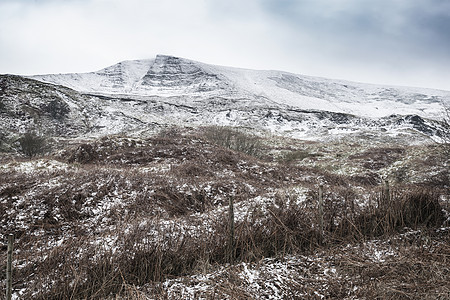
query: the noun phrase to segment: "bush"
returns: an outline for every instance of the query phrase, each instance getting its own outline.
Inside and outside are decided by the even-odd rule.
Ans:
[[[281,157],[281,161],[285,162],[286,163],[290,163],[303,160],[307,158],[311,158],[319,156],[322,156],[319,154],[315,153],[311,153],[305,150],[295,150],[297,151],[292,151],[285,154]]]
[[[68,158],[68,162],[71,163],[75,162],[80,163],[91,163],[99,158],[99,156],[97,152],[91,144],[87,144],[83,143],[71,152],[69,157]]]
[[[257,136],[249,134],[239,130],[226,127],[216,126],[212,126],[205,128],[205,137],[211,142],[217,145],[236,151],[244,153],[248,155],[255,156],[259,156],[261,152],[262,145],[260,140]]]
[[[51,117],[57,120],[61,120],[65,118],[70,111],[69,106],[64,102],[56,99],[51,101],[47,104],[43,106],[43,110],[51,115]]]
[[[39,154],[43,154],[47,149],[48,145],[47,140],[45,137],[38,135],[34,132],[26,132],[23,136],[19,138],[18,142],[19,142],[21,152],[23,153],[30,158]]]
[[[342,237],[354,236],[358,238],[367,237],[371,238],[402,231],[406,227],[416,229],[420,227],[433,228],[441,225],[445,220],[444,214],[438,200],[440,195],[430,190],[412,189],[408,189],[403,192],[392,193],[390,202],[385,205],[380,205],[375,208],[366,208],[358,214],[354,215],[350,218],[345,218],[340,223],[335,234]]]
[[[414,191],[409,191],[403,196],[402,207],[402,212],[401,216],[402,226],[415,227],[422,225],[429,227],[433,227],[441,225],[445,220],[441,205],[439,203],[439,194],[424,190],[416,190]]]

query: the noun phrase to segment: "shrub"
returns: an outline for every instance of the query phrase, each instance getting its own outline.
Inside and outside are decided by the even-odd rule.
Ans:
[[[236,151],[244,153],[248,155],[255,156],[259,156],[261,152],[262,145],[260,140],[257,136],[249,134],[237,129],[233,129],[228,127],[215,126],[205,127],[205,137],[211,142],[217,145]]]
[[[297,151],[292,151],[287,153],[282,156],[281,160],[286,163],[291,163],[295,161],[299,161],[303,160],[307,158],[311,158],[319,156],[322,156],[319,154],[315,153],[311,153],[307,151],[303,150],[295,150]]]
[[[412,190],[408,189],[401,193],[392,193],[390,202],[385,205],[379,206],[374,209],[367,208],[351,218],[346,218],[341,221],[338,227],[336,234],[342,237],[351,236],[359,238],[364,237],[376,237],[401,231],[406,227],[415,229],[421,227],[426,227],[433,228],[442,224],[445,220],[442,208],[438,200],[440,195],[430,190]]]
[[[92,145],[83,143],[71,152],[68,158],[68,162],[71,163],[75,162],[80,163],[90,163],[98,159],[98,154]]]
[[[42,154],[47,150],[48,144],[47,140],[46,138],[31,131],[32,132],[26,132],[23,136],[19,138],[18,142],[19,142],[21,152],[23,153],[30,158],[37,155]]]
[[[51,115],[51,117],[57,120],[61,120],[65,118],[70,111],[69,107],[65,102],[56,99],[51,101],[47,104],[43,106],[43,110]]]
[[[431,227],[438,226],[444,221],[444,214],[438,200],[439,199],[439,195],[430,191],[416,190],[405,193],[402,203],[402,224],[409,227],[416,227],[419,225],[423,225]]]

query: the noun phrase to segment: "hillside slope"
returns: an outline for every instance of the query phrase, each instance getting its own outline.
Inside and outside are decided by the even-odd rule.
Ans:
[[[379,139],[394,139],[401,142],[412,143],[422,142],[431,138],[439,138],[443,131],[442,124],[432,119],[428,119],[415,115],[392,115],[381,118],[371,118],[349,114],[315,109],[302,109],[272,101],[265,97],[243,97],[239,98],[228,95],[204,97],[184,95],[172,96],[152,96],[82,93],[63,86],[46,83],[24,77],[8,75],[0,75],[0,101],[2,105],[0,111],[1,139],[12,144],[17,137],[27,131],[36,131],[47,136],[72,138],[77,137],[94,137],[113,134],[120,134],[146,136],[166,127],[174,126],[191,127],[215,125],[223,126],[244,127],[264,133],[271,133],[277,135],[285,135],[305,139],[320,140],[339,139],[343,137]],[[218,93],[212,90],[206,93]],[[165,87],[171,87],[166,82]],[[180,88],[179,84],[173,88]]]
[[[445,132],[441,119],[444,105],[449,105],[450,92],[433,90],[379,86],[303,76],[277,71],[257,71],[209,65],[181,58],[159,55],[154,59],[122,62],[97,72],[78,74],[58,74],[27,77],[11,75],[0,75],[0,147],[10,149],[20,135],[28,131],[34,131],[50,137],[95,137],[114,134],[145,136],[171,126],[192,127],[216,125],[221,126],[245,127],[265,135],[269,133],[311,140],[334,140],[343,138],[381,140],[413,144],[440,139]]]
[[[63,85],[84,93],[117,94],[124,94],[138,96],[187,96],[197,98],[224,97],[228,99],[236,99],[245,98],[251,100],[262,98],[275,103],[303,109],[313,109],[352,114],[367,117],[384,117],[394,113],[404,115],[415,114],[429,118],[441,118],[442,104],[450,102],[450,92],[430,89],[384,86],[358,83],[305,76],[279,71],[258,71],[210,65],[186,59],[163,55],[159,55],[154,59],[130,61],[125,61],[96,72],[89,73],[40,75],[31,78],[51,83]]]

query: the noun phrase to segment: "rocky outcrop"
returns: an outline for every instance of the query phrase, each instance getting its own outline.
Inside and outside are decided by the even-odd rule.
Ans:
[[[228,86],[222,77],[222,79],[216,74],[207,73],[200,65],[184,59],[175,57],[158,55],[149,69],[147,73],[143,78],[141,83],[144,87],[149,86],[162,90],[171,90],[178,91],[182,93],[186,93],[209,92],[223,89],[224,91]]]

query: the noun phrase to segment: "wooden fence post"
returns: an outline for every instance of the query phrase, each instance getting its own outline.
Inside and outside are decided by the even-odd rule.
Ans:
[[[391,199],[389,182],[386,178],[384,181],[383,194],[384,207],[383,207],[385,214],[386,221],[385,222],[385,231],[391,232],[394,228],[393,219],[393,203],[391,203]]]
[[[384,183],[385,183],[384,192],[385,192],[385,196],[386,206],[389,206],[390,200],[390,190],[389,181],[386,179]]]
[[[323,213],[324,215],[323,204],[323,186],[321,183],[319,186],[319,223],[320,233],[322,237],[324,233],[324,218]]]
[[[7,283],[6,290],[6,300],[11,300],[12,294],[12,258],[13,250],[14,236],[13,234],[9,234],[8,238],[7,255],[7,270],[6,279]]]
[[[228,254],[229,258],[229,262],[231,265],[234,261],[234,233],[235,235],[234,228],[234,199],[231,195],[229,198],[229,224],[230,228],[229,235],[229,246],[228,244],[229,250],[228,248],[229,253]]]
[[[386,210],[388,209],[390,200],[390,193],[389,182],[386,178],[383,182],[382,190],[381,192],[381,196],[378,204],[379,208],[379,209]]]

